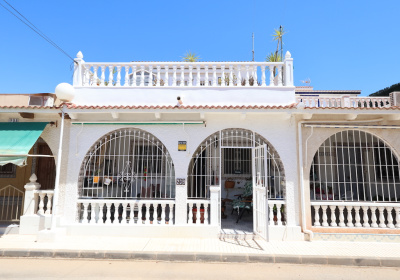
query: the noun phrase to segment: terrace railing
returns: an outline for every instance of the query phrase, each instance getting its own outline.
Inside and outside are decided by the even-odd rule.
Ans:
[[[377,203],[355,202],[311,202],[312,212],[312,225],[315,227],[336,227],[343,228],[347,227],[366,228],[387,228],[391,229],[396,228],[400,228],[400,203]]]
[[[331,97],[309,96],[296,96],[296,102],[301,102],[307,107],[311,107],[316,108],[314,107],[331,108],[382,108],[391,106],[390,97],[350,97],[346,96],[338,97]]]
[[[129,62],[123,63],[87,62],[83,61],[83,56],[80,51],[77,55],[74,76],[74,87],[126,87],[130,88],[139,87],[242,87],[293,86],[293,59],[288,51],[283,62],[172,62]]]

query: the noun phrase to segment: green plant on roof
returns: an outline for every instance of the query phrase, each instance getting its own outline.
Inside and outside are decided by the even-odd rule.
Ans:
[[[195,52],[187,51],[183,57],[182,58],[183,61],[188,62],[195,62],[199,60],[200,60],[200,58]]]

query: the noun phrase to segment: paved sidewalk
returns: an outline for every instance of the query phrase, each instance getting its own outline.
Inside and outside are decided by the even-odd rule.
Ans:
[[[383,266],[400,267],[400,243],[344,242],[327,241],[299,242],[266,242],[262,240],[237,240],[231,239],[221,240],[217,238],[211,239],[189,238],[137,238],[115,237],[85,237],[67,236],[58,242],[36,242],[36,236],[11,234],[0,236],[0,257],[47,257],[70,258],[98,258],[149,260],[182,261],[246,262],[291,263],[324,264],[340,265]]]

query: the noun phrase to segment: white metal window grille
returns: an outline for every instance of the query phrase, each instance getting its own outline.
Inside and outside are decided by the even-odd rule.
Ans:
[[[209,187],[213,185],[219,185],[221,181],[221,175],[227,177],[235,174],[239,176],[244,175],[252,176],[251,161],[251,148],[265,144],[267,145],[267,158],[269,168],[267,178],[269,190],[268,195],[270,199],[283,199],[285,195],[285,177],[282,163],[277,152],[262,136],[249,130],[241,129],[226,129],[215,133],[206,138],[199,146],[195,152],[190,163],[188,173],[188,198],[196,198],[209,199]]]
[[[170,155],[164,145],[155,137],[151,134],[138,129],[121,129],[110,133],[101,138],[90,150],[85,157],[81,170],[80,177],[80,189],[79,197],[84,198],[131,198],[154,199],[170,199],[175,197],[175,172],[173,163]]]
[[[0,221],[19,221],[20,217],[23,213],[24,196],[24,192],[11,185],[8,185],[0,190]]]
[[[337,133],[328,138],[319,148],[314,157],[310,171],[310,193],[312,201],[330,200],[341,201],[398,202],[400,199],[399,165],[397,157],[386,143],[377,137],[367,132],[356,130],[345,130]]]

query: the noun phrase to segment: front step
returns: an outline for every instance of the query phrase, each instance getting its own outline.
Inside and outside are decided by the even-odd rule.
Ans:
[[[228,239],[233,240],[254,240],[259,238],[256,234],[252,233],[245,232],[241,231],[229,231],[221,230],[221,231],[218,236],[219,239],[222,240]]]

